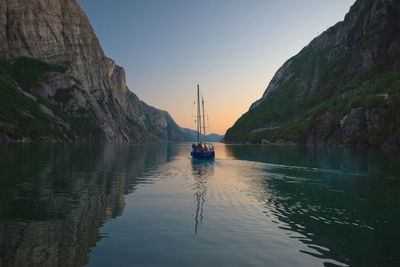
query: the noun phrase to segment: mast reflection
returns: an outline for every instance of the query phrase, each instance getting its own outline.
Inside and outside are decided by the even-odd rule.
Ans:
[[[213,161],[208,161],[192,160],[192,172],[194,180],[194,184],[193,189],[195,191],[194,196],[196,200],[195,213],[195,227],[194,229],[196,236],[199,228],[199,224],[203,222],[204,205],[206,201],[207,195],[206,197],[207,191],[207,183],[214,172],[214,168]]]

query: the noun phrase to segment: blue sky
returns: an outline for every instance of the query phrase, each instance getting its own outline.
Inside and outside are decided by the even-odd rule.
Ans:
[[[247,111],[251,103],[260,98],[276,70],[288,59],[296,54],[315,37],[337,22],[342,20],[355,0],[180,0],[77,0],[86,12],[107,56],[115,60],[117,64],[125,68],[129,88],[148,104],[168,111],[181,127],[195,128],[193,116],[195,111],[193,104],[196,85],[199,84],[206,102],[206,109],[209,119],[209,131],[223,134],[241,115]]]

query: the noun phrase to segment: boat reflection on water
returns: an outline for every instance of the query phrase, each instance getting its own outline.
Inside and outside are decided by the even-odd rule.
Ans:
[[[192,168],[192,172],[194,180],[193,191],[194,189],[194,197],[196,202],[195,211],[195,234],[197,234],[199,228],[199,224],[203,222],[204,205],[207,198],[206,193],[207,195],[207,183],[213,175],[214,171],[214,161],[210,160],[191,160]]]

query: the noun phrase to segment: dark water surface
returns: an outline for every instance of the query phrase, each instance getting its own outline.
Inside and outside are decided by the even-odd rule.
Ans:
[[[158,145],[9,145],[0,147],[0,266],[133,266],[348,266],[400,266],[400,154],[342,148],[318,148],[295,146],[257,146],[216,144],[216,160],[212,162],[193,162],[189,157],[190,144],[169,143]]]

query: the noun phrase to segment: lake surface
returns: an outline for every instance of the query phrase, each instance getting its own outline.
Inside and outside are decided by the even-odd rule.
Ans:
[[[300,146],[216,145],[216,159],[212,162],[192,161],[189,156],[190,144],[167,143],[158,145],[10,145],[0,146],[0,266],[244,266],[400,266],[400,153],[386,153],[377,151],[342,148],[320,148]]]

